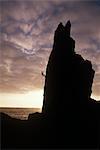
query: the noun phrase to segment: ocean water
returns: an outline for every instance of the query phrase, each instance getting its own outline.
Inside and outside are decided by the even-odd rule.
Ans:
[[[30,113],[41,112],[41,109],[39,108],[0,108],[0,112],[2,112],[9,115],[10,116],[14,118],[20,119],[23,120],[27,120],[28,118],[28,116]]]

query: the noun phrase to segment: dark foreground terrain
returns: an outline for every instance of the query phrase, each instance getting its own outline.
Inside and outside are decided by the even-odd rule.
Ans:
[[[44,116],[42,113],[38,113],[30,114],[28,120],[20,120],[12,118],[5,114],[1,113],[1,147],[4,148],[96,148],[100,149],[100,116],[99,118],[100,110],[100,104],[94,101],[92,102],[91,103],[91,108],[89,109],[88,110],[90,114],[84,118],[82,116],[75,117],[75,114],[70,114],[71,118],[68,118],[68,114],[65,119],[64,117],[63,119],[64,114],[60,114],[59,113],[58,118],[52,118]]]
[[[55,32],[54,38],[54,42],[52,51],[50,55],[46,70],[45,82],[44,89],[44,95],[42,113],[35,113],[29,115],[28,120],[24,121],[12,118],[7,115],[1,113],[1,143],[2,148],[62,148],[91,148],[100,149],[100,102],[96,102],[95,100],[91,99],[92,87],[93,80],[95,72],[92,68],[92,65],[90,61],[84,59],[79,55],[75,53],[75,42],[70,36],[71,24],[69,20],[65,26],[61,23],[58,26]]]

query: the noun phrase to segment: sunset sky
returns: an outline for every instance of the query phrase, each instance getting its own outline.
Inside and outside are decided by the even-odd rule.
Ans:
[[[47,62],[52,48],[54,32],[59,22],[67,23],[65,22],[70,19],[72,24],[72,28],[71,35],[75,39],[76,43],[76,52],[82,55],[85,59],[89,59],[92,63],[93,67],[95,71],[95,76],[93,86],[93,90],[92,97],[100,101],[100,1],[98,0],[93,1],[93,0],[88,1],[84,0],[85,1],[78,0],[74,1],[62,0],[27,0],[0,0],[0,29],[1,33],[0,42],[0,106],[5,107],[42,107],[43,94],[44,78],[41,74],[42,71],[45,72]]]

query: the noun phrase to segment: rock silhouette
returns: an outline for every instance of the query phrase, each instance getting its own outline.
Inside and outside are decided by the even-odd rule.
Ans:
[[[75,40],[71,36],[70,29],[71,31],[71,24],[69,20],[65,26],[61,23],[58,26],[55,32],[54,37],[54,42],[52,52],[51,52],[47,66],[45,79],[43,104],[42,113],[30,114],[27,121],[21,121],[12,119],[5,115],[1,113],[2,131],[2,147],[5,148],[99,148],[100,146],[100,116],[99,118],[100,110],[100,102],[96,102],[96,101],[90,98],[92,91],[92,85],[95,72],[92,68],[91,62],[83,59],[81,55],[75,53]]]
[[[53,117],[56,122],[56,129],[58,126],[58,130],[63,129],[64,129],[64,133],[59,136],[64,135],[64,134],[68,136],[69,143],[75,146],[80,144],[81,143],[83,146],[88,143],[90,139],[90,143],[94,143],[95,139],[93,138],[93,134],[96,139],[97,132],[99,132],[95,130],[98,129],[92,130],[94,127],[94,123],[98,124],[97,123],[97,116],[95,111],[96,103],[95,101],[91,100],[92,86],[94,74],[95,73],[93,69],[92,68],[91,62],[87,60],[84,60],[80,55],[76,54],[74,50],[75,48],[75,41],[70,37],[70,33],[71,25],[69,20],[65,26],[65,27],[60,23],[57,28],[55,32],[53,49],[49,58],[48,64],[47,66],[44,93],[43,113],[49,117]],[[67,130],[71,129],[71,131],[70,132]],[[91,108],[93,104],[94,108]],[[59,125],[59,121],[60,123],[61,121],[60,126]],[[80,142],[80,137],[81,137],[81,141]],[[63,138],[63,144],[65,139],[64,140]],[[82,134],[82,130],[84,130],[83,132]],[[71,139],[69,138],[71,135]],[[82,137],[84,137],[83,141]],[[90,137],[92,137],[91,141]],[[94,115],[94,118],[90,118],[93,117]],[[92,122],[93,119],[94,122]],[[91,123],[90,122],[91,119]]]
[[[71,26],[70,21],[68,21],[65,27],[60,23],[58,26],[57,30],[55,32],[54,42],[53,49],[49,58],[49,59],[46,71],[46,75],[44,91],[44,97],[43,112],[46,113],[56,113],[57,108],[59,113],[61,109],[66,110],[64,111],[68,110],[63,108],[67,106],[67,104],[75,105],[77,106],[78,104],[88,102],[89,99],[91,95],[92,89],[91,91],[94,74],[94,70],[92,68],[91,62],[87,60],[84,60],[80,55],[76,54],[74,50],[75,48],[75,42],[70,36],[70,28]]]

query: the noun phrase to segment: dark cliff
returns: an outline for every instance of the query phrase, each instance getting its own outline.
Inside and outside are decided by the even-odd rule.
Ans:
[[[44,91],[44,95],[43,112],[46,113],[55,113],[63,110],[67,111],[66,106],[70,106],[75,105],[77,106],[82,104],[86,104],[89,102],[92,91],[92,86],[94,74],[95,73],[93,69],[92,68],[91,62],[87,60],[85,60],[79,55],[75,53],[75,42],[70,36],[70,31],[71,25],[69,20],[65,26],[65,27],[60,23],[57,28],[55,32],[53,49],[50,55],[49,60],[47,65],[45,82]]]

